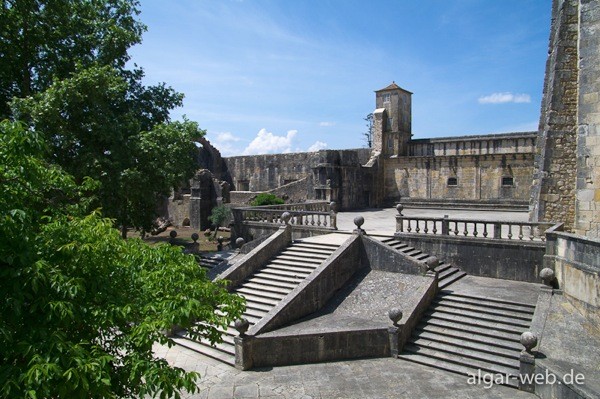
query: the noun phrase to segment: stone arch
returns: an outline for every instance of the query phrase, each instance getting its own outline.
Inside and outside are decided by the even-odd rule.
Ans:
[[[182,226],[185,227],[189,227],[191,223],[189,218],[185,218],[182,222]]]

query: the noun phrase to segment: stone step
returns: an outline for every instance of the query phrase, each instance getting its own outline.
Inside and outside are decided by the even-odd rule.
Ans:
[[[419,261],[423,260],[429,257],[429,255],[424,253],[421,253],[414,256],[412,257]]]
[[[270,280],[277,281],[297,286],[305,277],[301,278],[291,277],[286,275],[274,274],[269,271],[263,272],[265,271],[260,271],[251,276],[251,278],[258,278]]]
[[[436,272],[441,273],[449,268],[453,267],[452,266],[451,264],[447,263],[445,263],[441,262],[435,269]]]
[[[509,325],[502,323],[498,323],[485,320],[474,319],[470,317],[457,314],[452,314],[439,311],[434,311],[428,310],[424,316],[444,321],[457,323],[474,327],[500,332],[504,332],[514,334],[520,336],[527,328]]]
[[[529,315],[533,315],[535,308],[535,306],[521,304],[515,303],[497,302],[474,297],[468,297],[460,295],[440,293],[438,296],[439,299],[443,299],[445,302],[449,302],[462,304],[466,304],[504,310],[521,313]]]
[[[428,317],[423,319],[423,323],[427,323],[427,327],[435,326],[436,327],[451,331],[455,331],[461,334],[465,333],[490,338],[495,338],[506,341],[515,343],[520,345],[521,333],[516,333],[501,331],[490,330],[489,328],[479,327],[475,325],[462,324],[458,322],[436,318]]]
[[[467,273],[458,269],[457,268],[457,272],[445,277],[443,280],[439,280],[438,283],[439,288],[442,289],[457,281],[463,277],[467,275]]]
[[[240,286],[255,289],[262,292],[263,291],[273,292],[278,293],[284,294],[286,295],[294,289],[274,286],[269,284],[262,284],[250,282],[245,282]]]
[[[323,243],[312,242],[300,241],[296,241],[292,243],[291,247],[300,248],[305,248],[309,249],[322,250],[331,251],[331,253],[338,249],[340,245]]]
[[[294,262],[301,264],[310,264],[319,265],[323,262],[322,261],[321,259],[317,259],[306,256],[296,256],[281,254],[281,253],[272,258],[275,260],[282,260]]]
[[[407,253],[415,250],[415,248],[410,246],[406,246],[408,247],[405,247],[401,249],[400,248],[400,252],[402,252],[406,254]]]
[[[467,376],[472,376],[470,375],[478,376],[478,372],[485,373],[496,373],[495,369],[494,371],[479,368],[475,366],[470,366],[460,363],[448,361],[443,357],[434,357],[414,352],[406,351],[397,356],[400,359],[417,363],[439,369]],[[517,388],[518,384],[516,377],[516,372],[509,373],[509,381],[505,380],[503,385],[505,385]]]
[[[281,259],[277,257],[272,259],[271,259],[267,265],[265,267],[271,264],[279,264],[293,266],[308,268],[309,268],[313,270],[319,266],[321,264],[310,263],[298,261],[293,261],[286,259]]]
[[[477,303],[486,303],[492,305],[496,305],[500,304],[519,308],[528,309],[533,313],[535,309],[535,304],[531,304],[513,301],[503,300],[495,298],[472,296],[474,295],[460,294],[453,292],[451,293],[443,293],[439,296],[454,298],[461,298],[465,300]]]
[[[286,296],[285,294],[274,293],[270,292],[264,292],[249,288],[241,287],[236,289],[235,288],[235,292],[244,296],[249,295],[255,298],[263,298],[277,301],[278,302]]]
[[[521,320],[506,316],[501,312],[497,312],[494,314],[485,313],[478,311],[469,310],[462,308],[458,308],[447,306],[443,303],[433,304],[432,309],[436,312],[441,312],[445,314],[450,314],[462,317],[467,317],[474,320],[490,322],[518,328],[528,329],[531,324],[531,320]]]
[[[268,312],[276,305],[263,303],[261,302],[257,302],[253,300],[248,300],[250,299],[246,298],[246,309],[250,308],[260,310],[266,312]]]
[[[308,271],[292,271],[280,270],[276,268],[272,268],[266,265],[260,272],[261,275],[274,275],[286,277],[292,279],[298,284],[308,276],[312,272]]]
[[[532,314],[512,311],[513,310],[498,308],[490,308],[486,306],[475,305],[477,304],[455,302],[447,300],[441,300],[436,298],[432,303],[435,305],[442,305],[445,307],[481,313],[483,314],[490,315],[506,317],[517,320],[522,320],[531,323],[532,318]]]
[[[279,255],[286,255],[298,257],[307,257],[311,258],[324,260],[329,258],[330,254],[309,250],[297,248],[291,246],[279,253]]]
[[[244,317],[248,316],[256,318],[260,320],[261,319],[267,314],[268,314],[268,311],[261,310],[253,307],[247,307],[244,312]]]
[[[286,288],[292,290],[297,286],[297,284],[284,282],[282,281],[253,276],[246,280],[248,282],[269,285],[281,288]]]
[[[337,248],[330,248],[318,247],[304,246],[299,244],[293,244],[287,247],[284,251],[291,251],[299,253],[305,253],[316,254],[329,257]]]
[[[180,345],[189,349],[196,352],[212,358],[227,364],[231,366],[235,366],[235,351],[234,346],[232,351],[230,350],[226,352],[191,340],[184,338],[173,338],[173,341]]]
[[[448,362],[461,365],[467,367],[472,367],[476,369],[480,369],[484,372],[493,373],[513,375],[518,375],[520,369],[513,367],[504,366],[482,360],[476,359],[454,353],[449,353],[441,350],[419,346],[412,344],[407,344],[405,347],[405,352],[416,353],[425,356],[437,359],[441,362]]]
[[[450,342],[455,341],[467,341],[485,345],[500,353],[505,353],[520,352],[523,348],[520,342],[495,336],[488,336],[465,330],[458,330],[450,328],[445,328],[432,324],[419,324],[415,330],[415,334],[419,336],[424,333],[426,337],[438,336],[442,336]]]
[[[417,255],[422,254],[422,251],[417,249],[414,249],[410,251],[402,251],[407,255],[413,257],[415,257]]]
[[[422,347],[457,355],[505,367],[519,369],[519,354],[510,357],[502,356],[492,353],[488,350],[481,350],[473,345],[465,343],[459,345],[439,340],[433,340],[419,336],[418,338],[410,341],[412,345],[416,345]]]
[[[243,314],[243,318],[246,318],[251,325],[257,324],[262,318],[262,316],[258,316],[253,313],[249,313],[245,311]]]
[[[289,270],[293,271],[296,270],[301,272],[310,273],[316,269],[315,265],[300,265],[294,264],[294,265],[284,262],[278,260],[274,260],[269,263],[268,268],[272,269],[272,268],[284,270]]]
[[[442,279],[448,278],[453,274],[459,271],[459,269],[454,267],[450,267],[448,268],[447,268],[443,271],[438,273],[438,276],[439,280],[444,280]]]

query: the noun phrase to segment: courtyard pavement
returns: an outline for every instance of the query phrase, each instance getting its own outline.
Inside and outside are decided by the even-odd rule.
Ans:
[[[241,371],[182,347],[176,346],[169,348],[160,346],[155,348],[156,354],[167,359],[171,364],[189,371],[198,371],[201,376],[199,386],[200,392],[182,396],[188,399],[262,398],[309,399],[322,399],[345,398],[352,399],[409,398],[413,399],[426,398],[454,399],[463,398],[492,398],[503,399],[536,398],[536,396],[505,386],[470,385],[467,377],[392,358],[365,359],[258,369],[247,371]]]

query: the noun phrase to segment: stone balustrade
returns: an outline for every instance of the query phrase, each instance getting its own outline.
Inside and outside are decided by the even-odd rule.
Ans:
[[[324,228],[337,230],[337,216],[335,203],[321,202],[310,202],[312,203],[289,204],[252,207],[236,208],[231,209],[236,223],[248,222],[252,222],[283,225],[288,224],[299,226],[304,226]],[[291,216],[287,224],[282,214],[288,212]]]
[[[514,240],[545,241],[545,231],[554,225],[554,223],[515,222],[503,221],[494,221],[467,219],[449,219],[448,217],[440,218],[396,215],[396,232],[401,233],[424,234],[432,235],[474,237],[493,239]]]

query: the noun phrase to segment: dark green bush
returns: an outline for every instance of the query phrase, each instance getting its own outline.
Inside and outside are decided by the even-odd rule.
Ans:
[[[271,193],[261,193],[257,195],[257,196],[251,203],[252,206],[275,205],[284,204],[285,202],[284,200]]]

